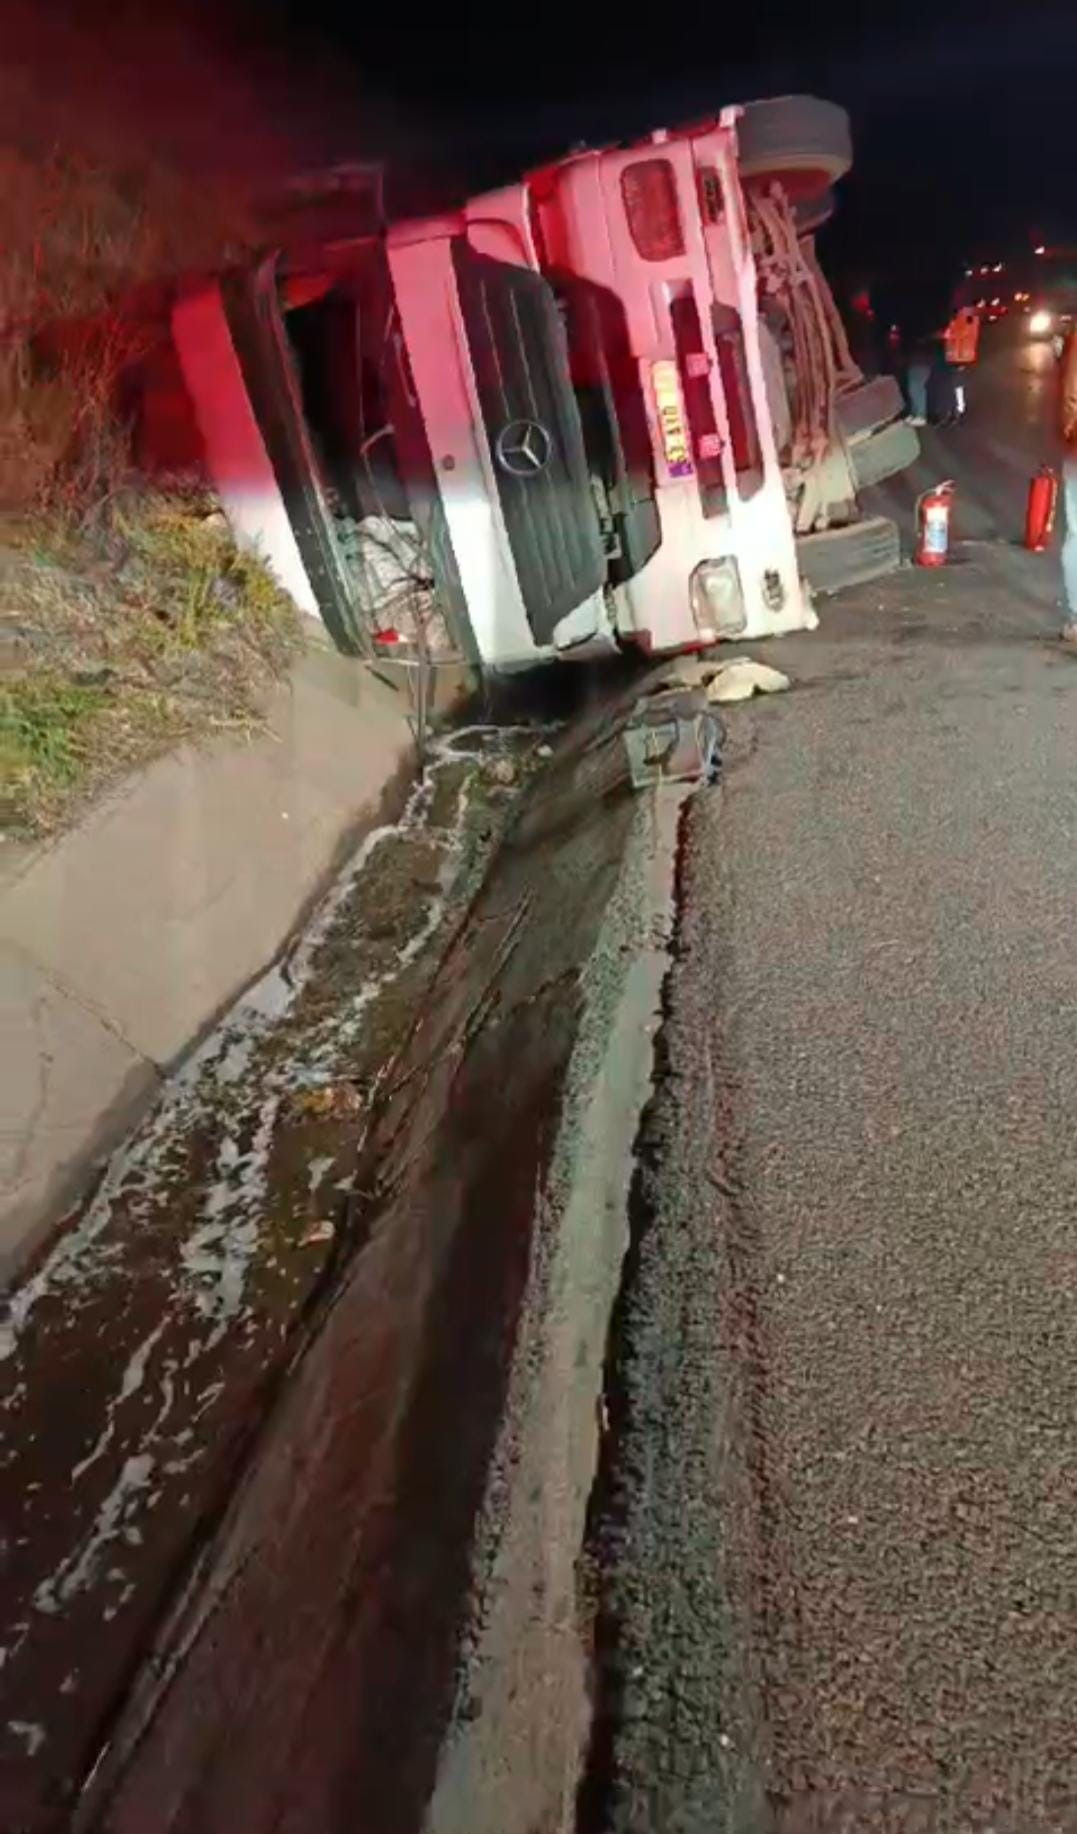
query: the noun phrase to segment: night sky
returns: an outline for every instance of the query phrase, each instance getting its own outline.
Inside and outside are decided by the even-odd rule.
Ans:
[[[420,23],[399,0],[382,12],[311,0],[282,0],[275,12],[297,44],[320,35],[346,57],[396,130],[401,171],[453,190],[509,178],[527,164],[578,142],[622,139],[659,125],[700,117],[725,101],[804,90],[837,100],[852,112],[856,158],[825,252],[828,264],[852,276],[858,268],[898,294],[945,288],[965,257],[1026,240],[1030,232],[1063,239],[1077,227],[1077,5],[1031,0],[1009,6],[917,3],[852,5],[835,0],[655,5],[648,28],[608,0],[483,0],[462,9],[445,7],[436,23]]]
[[[277,173],[348,157],[381,157],[388,164],[390,205],[398,213],[444,205],[580,143],[620,140],[713,113],[726,101],[800,91],[834,99],[852,112],[856,160],[821,252],[838,283],[871,282],[881,312],[934,314],[967,258],[999,258],[1033,238],[1077,245],[1077,0],[943,0],[933,7],[924,0],[749,0],[625,5],[611,0],[473,0],[471,5],[390,0],[176,0],[2,0],[7,68],[37,100],[39,143],[53,137],[63,116],[79,136],[126,140],[124,156],[166,151],[183,162]]]

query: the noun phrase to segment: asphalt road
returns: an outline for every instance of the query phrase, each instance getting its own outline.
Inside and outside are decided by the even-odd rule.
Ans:
[[[1016,550],[1029,471],[1046,450],[1052,376],[1040,353],[1001,348],[973,378],[971,421],[950,435],[928,433],[919,476],[888,493],[895,506],[934,476],[959,478],[959,526],[972,535],[943,574],[907,570],[824,611],[820,633],[767,647],[795,681],[788,697],[732,711],[725,783],[690,804],[682,839],[680,926],[667,991],[660,1080],[643,1140],[635,1246],[609,1387],[617,1454],[598,1537],[607,1630],[585,1827],[643,1834],[890,1829],[1024,1834],[1077,1829],[1077,665],[1057,649],[1057,560]]]

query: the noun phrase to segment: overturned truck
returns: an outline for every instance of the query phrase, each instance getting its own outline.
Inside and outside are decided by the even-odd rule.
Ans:
[[[897,529],[860,513],[856,491],[916,456],[892,381],[866,381],[854,365],[811,239],[849,162],[847,118],[830,105],[794,98],[756,104],[628,146],[575,153],[439,217],[290,236],[256,268],[190,287],[174,307],[173,338],[202,435],[209,473],[241,538],[257,542],[300,604],[323,619],[341,649],[372,656],[391,638],[494,671],[629,646],[657,654],[814,626],[811,592],[872,576],[897,562]]]
[[[321,615],[341,648],[374,654],[388,621],[429,627],[433,605],[438,648],[495,671],[632,644],[654,654],[812,626],[816,618],[801,582],[760,354],[757,286],[737,163],[734,113],[690,133],[577,156],[450,214],[284,248],[255,269],[191,288],[174,308],[174,341],[203,436],[209,471],[241,536],[260,544],[301,605]],[[696,198],[705,184],[719,201],[712,223],[701,222]]]

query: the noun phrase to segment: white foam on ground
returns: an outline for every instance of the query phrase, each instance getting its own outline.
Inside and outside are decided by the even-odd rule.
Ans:
[[[401,819],[368,832],[342,869],[293,947],[242,993],[224,1018],[170,1077],[141,1128],[109,1161],[96,1195],[39,1266],[9,1295],[6,1317],[0,1321],[0,1361],[16,1352],[19,1335],[42,1298],[62,1293],[68,1302],[110,1277],[123,1255],[122,1245],[107,1238],[120,1199],[132,1221],[152,1230],[156,1213],[176,1201],[168,1176],[170,1148],[193,1126],[218,1114],[221,1100],[247,1073],[257,1045],[288,1012],[311,977],[315,955],[368,863],[387,840],[422,830],[439,773],[446,766],[488,758],[491,744],[536,728],[471,726],[434,743],[430,767],[410,792]],[[445,865],[421,926],[384,972],[371,978],[335,1011],[322,1032],[305,1050],[303,1063],[285,1060],[266,1080],[255,1140],[245,1155],[227,1131],[218,1149],[217,1175],[193,1230],[179,1250],[177,1296],[220,1325],[241,1310],[247,1270],[257,1248],[273,1129],[282,1099],[289,1089],[316,1086],[327,1078],[336,1052],[359,1034],[368,1007],[426,947],[443,919],[447,890],[462,840],[468,798],[461,794],[447,841]]]

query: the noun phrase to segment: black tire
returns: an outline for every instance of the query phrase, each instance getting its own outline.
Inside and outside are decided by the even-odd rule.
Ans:
[[[851,443],[849,447],[849,457],[858,490],[867,488],[897,474],[916,462],[920,454],[920,444],[917,432],[906,420],[898,420],[865,438]]]
[[[850,442],[876,431],[905,413],[903,394],[897,379],[891,375],[879,375],[865,380],[862,384],[838,396],[836,407],[838,424],[845,439]]]
[[[826,594],[874,579],[893,571],[901,564],[899,531],[896,523],[886,517],[872,517],[847,527],[799,537],[796,546],[798,564],[802,577],[816,593]]]
[[[837,105],[811,96],[785,96],[746,103],[738,127],[739,161],[742,177],[749,178],[796,172],[803,176],[818,174],[818,192],[828,188],[849,171],[853,156],[849,115]],[[811,195],[811,191],[798,187],[799,195]]]

